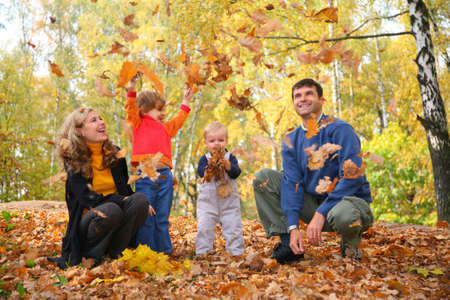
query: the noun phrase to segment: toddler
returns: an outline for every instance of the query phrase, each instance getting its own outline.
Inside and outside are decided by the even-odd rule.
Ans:
[[[229,152],[225,152],[223,163],[225,170],[224,180],[218,180],[215,176],[211,178],[204,177],[207,173],[214,153],[224,151],[226,146],[228,137],[227,128],[219,122],[214,122],[207,125],[204,132],[204,142],[209,152],[200,158],[198,166],[198,175],[204,179],[202,184],[199,184],[199,197],[197,201],[197,215],[198,219],[196,243],[196,254],[200,255],[212,250],[215,234],[214,230],[216,223],[220,223],[222,227],[222,231],[226,241],[226,251],[234,256],[238,256],[244,254],[245,246],[242,231],[242,227],[239,197],[237,191],[235,180],[241,173],[236,157]],[[227,183],[232,185],[228,193],[218,193],[218,187]]]

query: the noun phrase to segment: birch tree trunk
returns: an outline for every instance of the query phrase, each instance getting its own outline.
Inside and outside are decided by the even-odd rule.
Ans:
[[[387,126],[387,117],[385,100],[384,96],[385,90],[384,91],[383,77],[381,63],[380,51],[379,46],[379,42],[377,38],[375,40],[376,54],[376,58],[378,66],[379,67],[377,67],[379,80],[378,85],[378,89],[380,97],[381,110],[380,117],[381,125],[380,127],[382,132]]]
[[[425,129],[433,168],[434,182],[436,197],[438,221],[446,221],[450,223],[450,144],[446,113],[437,78],[435,58],[433,52],[433,45],[430,33],[429,16],[427,8],[422,0],[408,0],[411,25],[414,36],[416,40],[417,56],[415,61],[418,67],[418,73],[417,78],[419,83],[424,110],[424,117],[416,116]]]

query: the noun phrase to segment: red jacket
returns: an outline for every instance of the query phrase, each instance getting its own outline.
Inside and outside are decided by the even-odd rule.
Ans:
[[[141,160],[142,161],[160,152],[164,155],[163,156],[160,161],[172,168],[171,149],[171,138],[175,136],[184,123],[190,110],[189,106],[181,105],[180,110],[174,118],[163,124],[149,116],[140,114],[136,101],[136,92],[129,92],[127,95],[127,99],[125,107],[127,112],[127,121],[133,130],[132,155],[131,160],[131,164],[137,166]]]

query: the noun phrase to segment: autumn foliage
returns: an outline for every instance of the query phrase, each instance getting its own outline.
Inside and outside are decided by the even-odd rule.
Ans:
[[[339,238],[333,233],[324,233],[321,247],[306,246],[305,259],[289,265],[280,265],[270,258],[271,250],[277,242],[276,238],[267,238],[261,225],[258,221],[243,220],[246,251],[241,257],[232,257],[225,253],[225,241],[221,234],[216,235],[215,252],[208,256],[195,257],[196,220],[189,217],[172,218],[170,232],[174,245],[175,253],[170,257],[141,248],[125,251],[122,260],[107,260],[99,266],[93,266],[93,261],[83,260],[81,265],[62,270],[46,260],[46,256],[56,255],[60,250],[62,238],[68,218],[65,211],[49,207],[47,210],[2,211],[0,218],[0,295],[10,295],[13,299],[22,296],[26,298],[83,298],[88,297],[142,299],[146,297],[176,299],[194,298],[227,297],[247,299],[284,298],[306,299],[315,298],[350,299],[361,298],[444,299],[449,292],[449,269],[450,253],[449,242],[450,234],[446,223],[435,227],[400,225],[378,222],[364,234],[360,248],[364,254],[361,261],[341,258],[339,250]]]

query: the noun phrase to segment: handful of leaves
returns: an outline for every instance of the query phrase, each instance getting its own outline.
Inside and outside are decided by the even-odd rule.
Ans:
[[[208,169],[205,170],[205,174],[203,179],[203,183],[206,182],[210,182],[214,178],[216,182],[222,182],[217,188],[217,195],[222,198],[226,198],[231,195],[232,191],[232,187],[230,182],[226,179],[225,175],[226,171],[225,166],[225,149],[222,148],[212,153],[212,157],[208,161]]]

